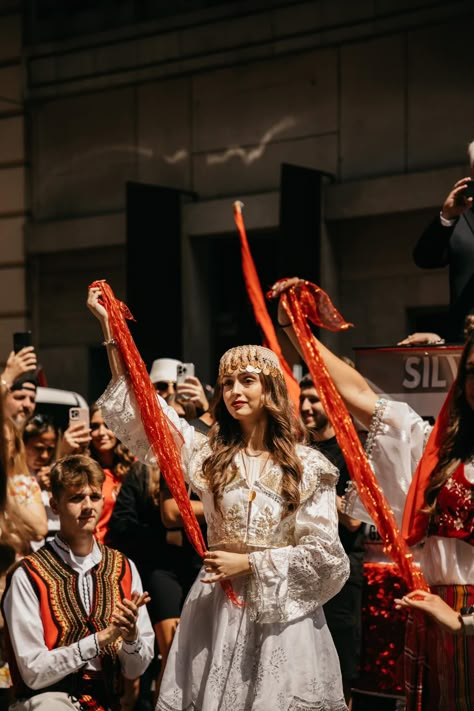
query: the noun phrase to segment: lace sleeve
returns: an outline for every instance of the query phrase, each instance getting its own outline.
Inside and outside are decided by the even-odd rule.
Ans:
[[[431,429],[430,425],[405,403],[380,399],[376,406],[366,444],[366,453],[376,476],[399,524],[401,523],[406,498],[413,474],[418,464]],[[372,523],[359,498],[356,487],[351,481],[344,496],[344,510],[347,515]]]
[[[263,623],[292,621],[310,613],[322,605],[339,591],[349,576],[349,562],[339,539],[335,489],[336,477],[332,474],[323,475],[313,494],[297,511],[295,526],[295,545],[251,553],[250,557],[253,573],[250,580],[250,600],[249,611],[252,619]]]
[[[120,376],[119,378],[111,382],[104,393],[97,401],[107,425],[113,432],[133,453],[138,459],[146,464],[152,464],[156,462],[145,432],[135,396],[130,386],[127,376]],[[195,444],[195,430],[184,419],[179,417],[174,409],[168,406],[162,398],[157,396],[161,407],[177,432],[182,436],[177,443],[181,450],[182,463],[186,474]]]

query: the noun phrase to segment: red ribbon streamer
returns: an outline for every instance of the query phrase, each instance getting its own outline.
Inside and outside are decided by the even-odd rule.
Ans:
[[[241,250],[242,270],[247,291],[254,313],[256,321],[262,330],[264,337],[264,345],[272,350],[278,357],[284,376],[289,396],[295,408],[295,412],[299,413],[299,401],[300,389],[289,365],[284,357],[271,319],[268,312],[263,291],[262,290],[252,255],[249,246],[242,214],[242,203],[237,201],[234,205],[234,218],[239,234]]]
[[[428,440],[410,485],[405,504],[402,523],[402,534],[408,545],[413,546],[420,542],[426,535],[430,517],[428,513],[421,511],[426,506],[425,491],[430,481],[431,475],[438,463],[441,444],[445,438],[448,425],[452,397],[457,383],[457,378],[453,383],[444,402]]]
[[[314,324],[334,331],[346,329],[352,324],[347,323],[333,305],[328,295],[317,286],[307,281],[303,281],[291,287],[281,295],[281,302],[293,326],[313,381],[317,386],[320,399],[334,429],[351,477],[356,484],[362,502],[373,520],[384,543],[384,550],[398,566],[401,574],[409,589],[419,589],[430,590],[420,569],[414,564],[413,557],[400,533],[393,513],[368,462],[365,452],[356,433],[352,420],[331,378],[318,349],[316,340],[311,331],[308,320]]]
[[[125,319],[133,319],[128,307],[116,298],[111,288],[104,280],[93,282],[89,288],[99,287],[101,291],[101,301],[108,314],[112,335],[116,342],[129,377],[132,389],[135,395],[146,435],[170,491],[178,506],[188,538],[199,555],[203,558],[206,551],[206,545],[188,494],[182,470],[180,452],[176,442],[176,438],[182,442],[182,436],[176,428],[171,429],[170,423],[158,402],[155,389],[150,380],[146,367],[134,342]],[[228,598],[236,605],[242,606],[243,602],[237,597],[229,580],[224,580],[221,584]]]

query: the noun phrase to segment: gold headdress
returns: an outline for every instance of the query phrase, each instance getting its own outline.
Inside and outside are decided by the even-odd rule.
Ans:
[[[219,377],[232,374],[235,370],[258,373],[262,373],[273,377],[278,376],[283,377],[283,373],[278,359],[275,353],[271,350],[262,346],[254,345],[246,345],[232,348],[225,352],[220,361],[219,368]]]

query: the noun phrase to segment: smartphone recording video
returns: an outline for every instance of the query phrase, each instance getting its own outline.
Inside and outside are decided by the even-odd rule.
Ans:
[[[474,180],[470,180],[466,185],[465,189],[461,193],[463,198],[466,199],[470,198],[474,198]]]
[[[176,380],[177,384],[184,383],[187,377],[194,377],[195,373],[194,363],[182,363],[177,365],[177,373]]]
[[[81,423],[85,425],[88,430],[90,429],[89,412],[89,408],[77,407],[71,407],[69,410],[69,428],[73,425]]]
[[[26,331],[24,332],[15,332],[13,335],[13,349],[15,353],[17,353],[24,348],[28,346],[33,346],[32,339],[32,331]]]

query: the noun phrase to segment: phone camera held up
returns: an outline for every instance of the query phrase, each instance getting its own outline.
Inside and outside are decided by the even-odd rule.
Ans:
[[[78,407],[71,407],[69,410],[69,426],[82,423],[88,430],[90,426],[89,421],[89,412],[88,408]]]
[[[194,363],[181,363],[177,365],[177,371],[176,380],[177,386],[184,383],[189,376],[194,377]],[[178,398],[181,400],[189,400],[189,395],[183,393],[178,390]]]
[[[176,380],[177,384],[184,383],[187,377],[194,377],[195,372],[193,363],[181,363],[177,365],[177,373]]]
[[[470,180],[466,185],[462,192],[460,194],[463,200],[467,200],[469,198],[474,198],[474,180]]]
[[[26,331],[24,332],[15,332],[13,335],[13,349],[15,353],[17,353],[27,346],[33,346],[32,339],[32,331]]]

